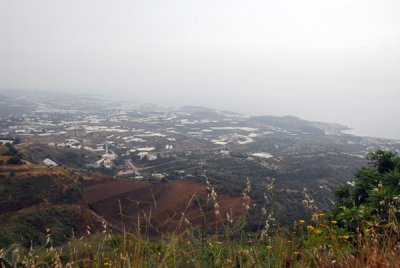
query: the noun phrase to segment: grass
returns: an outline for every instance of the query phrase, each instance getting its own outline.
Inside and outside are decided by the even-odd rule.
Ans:
[[[316,213],[308,220],[300,219],[290,227],[280,228],[274,224],[273,209],[273,181],[267,188],[264,207],[253,207],[250,200],[251,182],[247,181],[243,194],[243,213],[235,218],[233,213],[221,214],[217,194],[207,179],[208,196],[206,200],[199,202],[199,214],[203,219],[203,224],[194,226],[185,216],[186,210],[182,211],[181,217],[176,227],[175,231],[156,238],[148,236],[146,230],[150,224],[151,212],[141,220],[146,224],[135,223],[138,227],[135,233],[115,233],[107,227],[107,223],[103,221],[103,230],[94,234],[88,229],[86,235],[74,238],[61,247],[53,247],[51,232],[49,229],[46,242],[42,247],[26,248],[14,245],[0,251],[0,262],[6,267],[14,267],[18,265],[25,267],[398,267],[400,262],[400,251],[398,223],[394,222],[394,226],[381,226],[371,223],[365,223],[354,232],[348,231],[344,224],[337,222],[330,214]],[[246,225],[249,213],[252,209],[259,209],[260,220],[258,232],[246,232]],[[211,225],[207,216],[209,208],[213,209],[214,216]],[[195,202],[195,195],[189,203]]]
[[[262,239],[256,234],[239,233],[239,237],[234,237],[223,234],[208,234],[204,236],[201,230],[194,228],[178,234],[171,234],[161,239],[153,240],[126,234],[118,235],[113,235],[108,232],[100,234],[89,234],[83,237],[73,239],[61,248],[51,248],[51,240],[42,248],[24,249],[15,245],[0,253],[1,258],[13,265],[20,263],[28,267],[36,267],[40,264],[44,264],[54,267],[217,267],[397,267],[400,260],[398,245],[394,236],[377,238],[372,235],[361,234],[357,237],[353,234],[339,235],[338,227],[326,227],[320,233],[306,226],[300,225],[295,229],[300,233],[293,236],[284,230],[274,230],[267,239]]]

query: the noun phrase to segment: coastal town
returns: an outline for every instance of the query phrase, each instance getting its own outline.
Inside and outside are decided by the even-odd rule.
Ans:
[[[71,96],[56,97],[38,93],[24,96],[0,96],[0,143],[14,143],[33,162],[41,163],[47,166],[61,166],[91,172],[99,172],[119,179],[148,181],[154,183],[182,179],[190,179],[202,181],[205,174],[224,191],[231,193],[240,193],[242,186],[239,182],[248,176],[261,188],[273,178],[276,178],[277,190],[282,193],[279,199],[298,200],[297,195],[306,187],[314,190],[316,198],[327,204],[332,202],[332,190],[337,184],[349,181],[358,167],[366,164],[365,156],[367,152],[380,148],[386,148],[400,153],[400,142],[396,140],[363,137],[342,133],[347,127],[337,124],[306,121],[295,117],[250,116],[198,107],[165,107],[149,104],[135,104],[105,100],[91,97]],[[262,190],[254,194],[262,196]]]

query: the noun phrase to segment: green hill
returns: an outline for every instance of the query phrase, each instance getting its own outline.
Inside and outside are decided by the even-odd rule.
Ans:
[[[46,241],[49,232],[55,245],[59,245],[69,239],[73,234],[77,235],[82,234],[88,225],[91,225],[90,212],[83,197],[79,181],[83,179],[82,176],[69,170],[62,168],[48,168],[41,165],[31,164],[22,159],[20,164],[10,164],[8,160],[14,156],[3,156],[7,153],[3,146],[2,164],[0,164],[0,246],[6,246],[16,243],[21,243],[26,246],[33,245],[43,245]]]

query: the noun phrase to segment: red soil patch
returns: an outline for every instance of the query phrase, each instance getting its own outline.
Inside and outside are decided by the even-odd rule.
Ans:
[[[227,212],[232,213],[236,218],[243,213],[241,197],[232,197],[228,195],[218,196],[217,201],[220,207],[220,216],[216,217],[213,204],[209,204],[208,208],[206,208],[207,191],[205,185],[188,180],[181,180],[168,183],[150,184],[143,182],[127,181],[112,179],[103,179],[99,180],[92,180],[85,185],[84,195],[88,202],[91,209],[97,214],[102,216],[110,223],[121,228],[124,226],[129,232],[135,232],[139,224],[142,231],[147,228],[148,233],[152,235],[158,235],[165,232],[170,232],[177,229],[182,230],[188,226],[200,226],[204,224],[214,227],[216,223],[221,223],[226,217]],[[205,222],[201,207],[206,211],[206,220]],[[185,217],[190,223],[183,220]]]

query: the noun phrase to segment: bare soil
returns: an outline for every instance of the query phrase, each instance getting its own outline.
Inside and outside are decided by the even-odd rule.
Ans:
[[[213,226],[220,224],[226,220],[226,213],[232,213],[236,218],[243,214],[242,197],[232,197],[228,195],[222,195],[217,197],[217,202],[219,206],[219,216],[215,215],[214,203],[210,201],[207,207],[207,190],[205,185],[189,180],[182,180],[166,183],[151,184],[144,182],[130,181],[104,178],[87,181],[84,188],[84,196],[88,202],[90,208],[97,214],[103,216],[106,221],[113,225],[134,233],[138,231],[139,226],[142,233],[145,232],[151,235],[159,235],[166,232],[180,231],[189,226]]]

